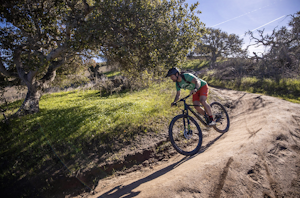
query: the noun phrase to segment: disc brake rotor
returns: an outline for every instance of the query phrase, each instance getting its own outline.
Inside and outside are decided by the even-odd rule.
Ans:
[[[185,129],[184,132],[184,137],[187,139],[191,139],[192,137],[192,130],[189,130]]]

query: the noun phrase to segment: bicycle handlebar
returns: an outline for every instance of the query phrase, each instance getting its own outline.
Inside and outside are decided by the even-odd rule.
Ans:
[[[175,103],[173,104],[176,105],[177,105],[178,102],[181,102],[185,100],[191,96],[193,94],[189,94],[189,95],[183,98],[182,98]]]
[[[192,94],[189,94],[189,95],[179,100],[182,101],[183,101],[190,97]]]

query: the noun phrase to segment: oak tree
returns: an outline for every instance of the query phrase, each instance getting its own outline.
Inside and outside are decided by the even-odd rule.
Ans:
[[[133,72],[137,72],[147,69],[154,69],[162,66],[169,67],[177,64],[184,58],[195,41],[200,37],[203,30],[203,25],[195,14],[196,4],[189,6],[182,1],[172,0],[168,1],[164,0],[12,0],[3,2],[0,8],[1,25],[0,34],[0,81],[26,85],[28,91],[25,100],[15,115],[39,112],[39,102],[43,89],[49,86],[56,76],[58,69],[73,61],[75,56],[104,56],[109,61],[114,61],[120,63],[122,69]]]
[[[300,21],[300,12],[295,13],[297,14],[290,15],[286,17],[291,17],[289,23],[288,22],[289,27],[284,26],[279,28],[275,27],[271,33],[265,33],[264,29],[255,31],[257,32],[248,31],[246,34],[250,35],[250,40],[254,42],[252,45],[256,46],[261,46],[265,47],[265,52],[260,54],[253,52],[257,60],[256,66],[259,70],[260,76],[262,78],[274,78],[278,83],[283,78],[298,78],[300,73]]]
[[[245,53],[246,52],[242,49],[243,39],[240,39],[238,35],[234,34],[229,34],[226,32],[220,30],[220,29],[209,28],[208,27],[206,35],[205,33],[201,39],[201,42],[197,43],[197,45],[193,53],[203,56],[209,57],[211,62],[211,65],[214,65],[218,57],[229,57],[227,56],[233,57],[241,55]]]

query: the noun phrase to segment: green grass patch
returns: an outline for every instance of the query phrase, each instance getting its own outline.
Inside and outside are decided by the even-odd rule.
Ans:
[[[75,173],[77,170],[87,168],[91,162],[89,156],[96,155],[100,158],[111,152],[118,152],[113,149],[122,149],[123,146],[133,141],[137,135],[149,132],[159,132],[165,124],[170,122],[171,118],[178,112],[177,108],[170,108],[170,105],[174,98],[175,92],[175,86],[169,81],[165,83],[153,85],[149,88],[138,92],[130,92],[112,95],[107,97],[101,97],[100,91],[94,90],[80,90],[47,94],[42,97],[40,101],[40,112],[32,115],[28,115],[17,119],[11,120],[9,126],[1,123],[0,143],[1,147],[0,156],[5,163],[1,164],[1,171],[0,175],[1,181],[20,181],[21,178],[35,176],[45,169],[53,174],[63,167],[62,162],[67,165],[70,170]],[[21,104],[22,100],[9,104],[7,113],[15,112]],[[0,184],[4,188],[13,184],[9,182]],[[47,176],[47,173],[42,174]]]

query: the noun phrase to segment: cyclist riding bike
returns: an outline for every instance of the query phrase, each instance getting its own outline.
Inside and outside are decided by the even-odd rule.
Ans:
[[[200,104],[202,104],[208,116],[210,126],[216,125],[216,123],[213,118],[211,108],[209,104],[207,102],[207,98],[209,90],[207,82],[201,79],[190,73],[185,73],[181,74],[179,70],[175,67],[169,70],[166,76],[166,77],[170,77],[173,82],[176,82],[176,88],[177,92],[174,101],[171,105],[172,107],[179,100],[181,87],[183,89],[191,90],[190,95],[193,95],[193,103],[194,107],[200,115],[205,115],[205,113],[201,107],[200,108]]]

